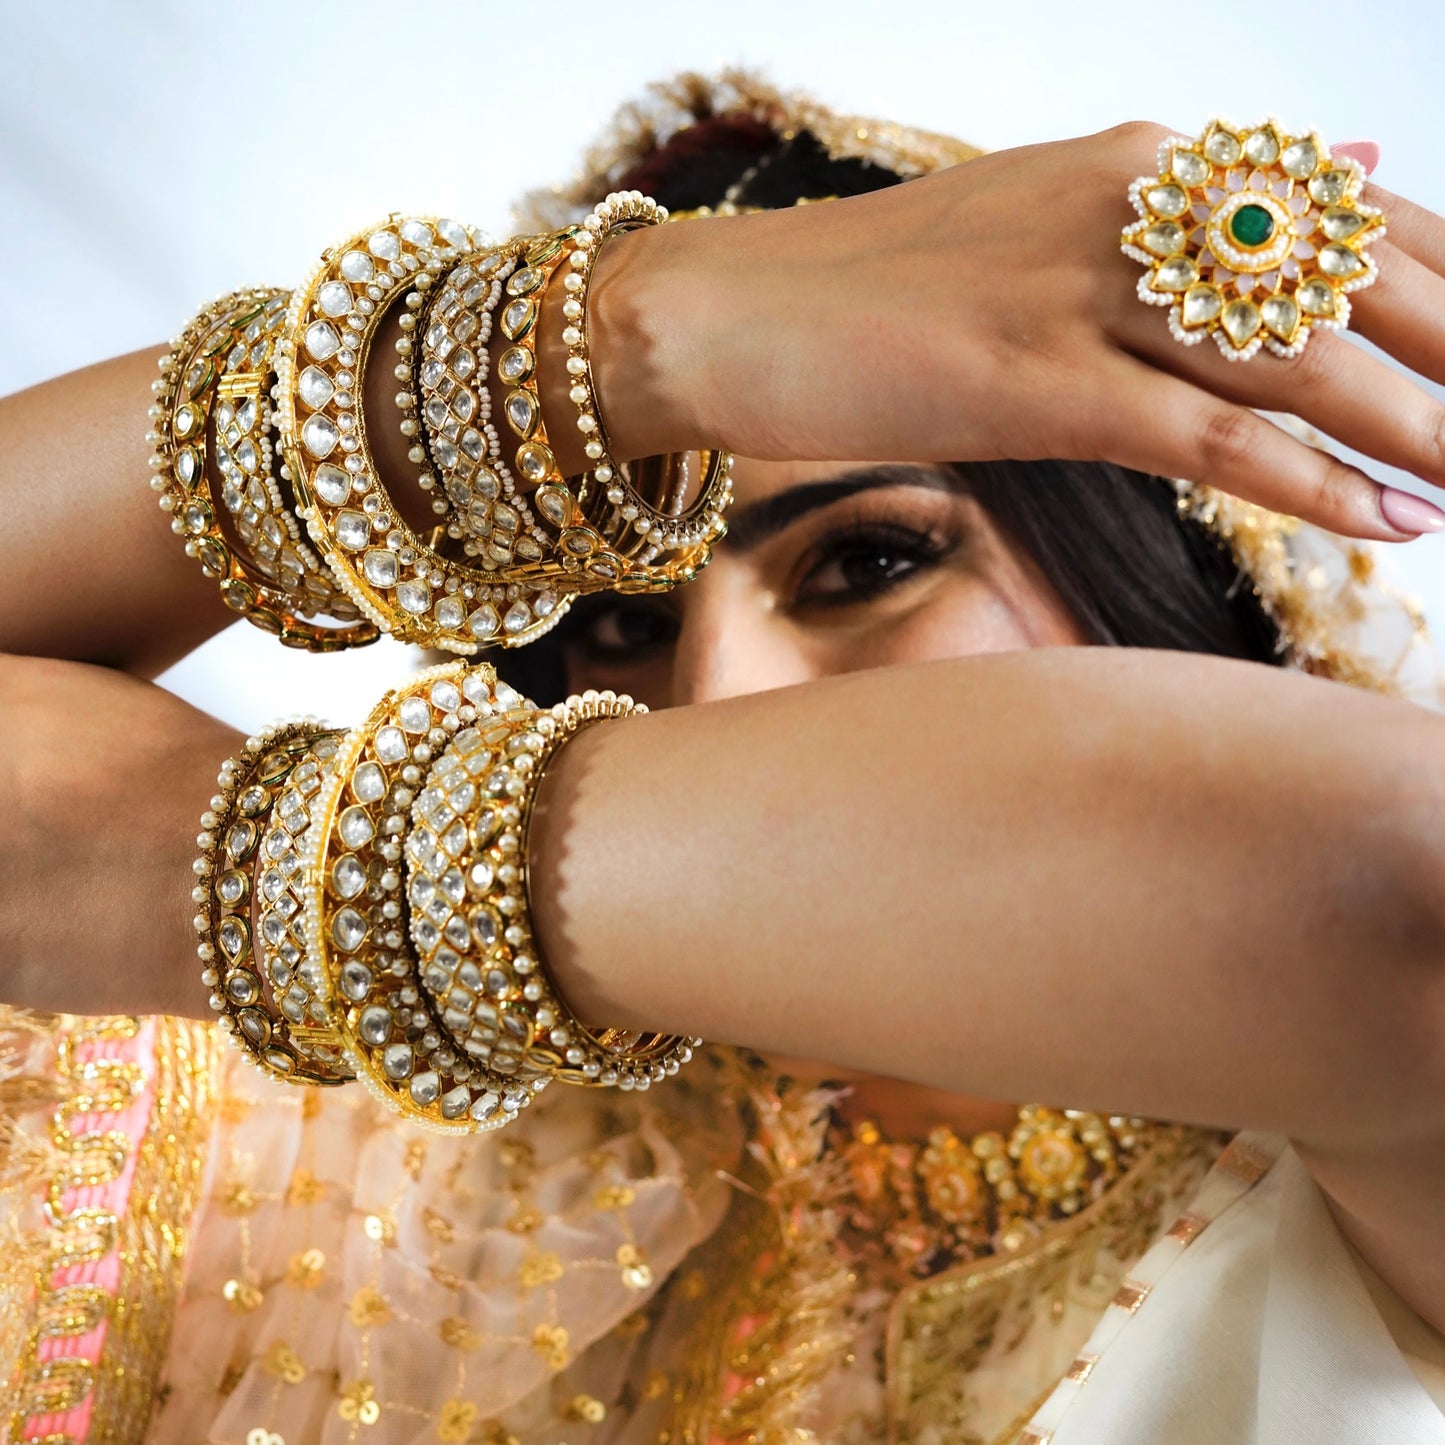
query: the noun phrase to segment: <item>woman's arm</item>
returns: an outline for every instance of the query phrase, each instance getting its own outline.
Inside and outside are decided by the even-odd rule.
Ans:
[[[564,748],[543,788],[534,830],[533,893],[545,956],[581,1016],[748,1045],[994,1098],[1043,1097],[1085,1107],[1229,1127],[1262,1126],[1296,1138],[1370,1261],[1433,1323],[1444,1326],[1445,1260],[1437,1208],[1445,1162],[1445,720],[1407,705],[1274,670],[1190,655],[1062,649],[869,673],[601,726]],[[236,735],[153,688],[94,669],[8,658],[0,669],[5,736],[3,867],[3,970],[9,1000],[45,1009],[204,1011],[185,894],[196,820]]]
[[[999,153],[902,186],[825,205],[638,231],[609,242],[599,255],[592,290],[591,347],[604,416],[618,457],[723,445],[743,456],[891,461],[1039,457],[1106,459],[1151,472],[1206,482],[1352,535],[1397,540],[1405,536],[1381,515],[1381,488],[1359,471],[1296,442],[1248,408],[1294,412],[1359,451],[1445,486],[1445,410],[1409,379],[1336,336],[1318,335],[1300,359],[1229,366],[1211,345],[1186,349],[1171,340],[1162,315],[1136,300],[1137,267],[1118,251],[1129,180],[1151,168],[1162,129],[1129,125],[1097,136]],[[0,401],[0,504],[11,521],[0,542],[0,649],[158,671],[230,617],[153,506],[144,439],[154,359],[141,352]],[[1445,382],[1445,222],[1398,198],[1368,191],[1390,213],[1391,239],[1374,247],[1382,279],[1355,299],[1355,327],[1419,375]],[[365,380],[367,433],[384,479],[408,475],[394,407],[395,324],[377,339]],[[539,374],[546,413],[571,418],[559,305],[542,308]],[[564,472],[582,469],[577,433],[567,423],[549,429]],[[394,498],[425,513],[422,495],[401,481]]]

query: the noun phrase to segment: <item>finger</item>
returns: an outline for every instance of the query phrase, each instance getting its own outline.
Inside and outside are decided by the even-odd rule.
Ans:
[[[1437,382],[1445,383],[1445,276],[1436,273],[1390,242],[1381,240],[1370,248],[1378,268],[1376,280],[1370,287],[1351,295],[1351,327],[1415,372]]]
[[[1244,364],[1229,362],[1210,341],[1183,347],[1158,323],[1160,319],[1139,308],[1140,316],[1131,320],[1129,349],[1136,355],[1231,402],[1271,411],[1290,413],[1347,447],[1445,488],[1445,407],[1407,376],[1337,334],[1322,332],[1312,337],[1300,357],[1284,360],[1264,352]],[[1443,361],[1445,348],[1434,342]]]
[[[1372,182],[1367,182],[1361,197],[1365,203],[1383,211],[1390,241],[1396,247],[1438,275],[1445,276],[1445,218]]]
[[[1116,367],[1104,375],[1098,423],[1103,431],[1105,458],[1146,472],[1206,484],[1274,510],[1297,516],[1340,534],[1369,540],[1402,541],[1426,531],[1445,530],[1445,511],[1413,511],[1392,500],[1384,503],[1404,526],[1393,525],[1381,508],[1386,489],[1353,465],[1306,445],[1255,413],[1134,358],[1120,357]]]

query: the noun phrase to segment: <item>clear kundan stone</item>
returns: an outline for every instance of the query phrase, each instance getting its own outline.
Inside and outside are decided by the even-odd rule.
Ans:
[[[459,459],[458,450],[455,444],[444,437],[439,436],[433,439],[432,449],[437,462],[441,466],[448,469],[454,468],[457,464]]]
[[[340,973],[340,990],[346,998],[354,1002],[360,1002],[365,999],[371,987],[373,976],[371,970],[365,965],[355,960],[350,960],[343,967]]]
[[[1337,311],[1337,302],[1335,293],[1328,283],[1318,278],[1314,278],[1298,287],[1295,296],[1302,311],[1309,316],[1324,319],[1336,317]]]
[[[419,378],[423,386],[429,389],[437,386],[445,374],[445,367],[443,363],[435,359],[428,359],[423,364],[419,373]]]
[[[461,627],[465,619],[465,608],[459,600],[453,597],[446,597],[439,600],[434,607],[433,614],[439,626],[450,631],[455,631]]]
[[[326,374],[315,366],[308,366],[302,372],[298,380],[298,391],[303,401],[314,410],[319,409],[328,403],[335,391],[334,385]]]
[[[402,762],[409,756],[410,747],[403,732],[395,726],[386,726],[378,730],[375,738],[374,749],[377,757],[384,763],[395,764]]]
[[[1152,285],[1155,290],[1167,292],[1176,292],[1185,290],[1199,279],[1198,268],[1194,261],[1187,257],[1174,257],[1160,265],[1155,275]]]
[[[1215,128],[1206,138],[1204,149],[1206,155],[1213,163],[1222,167],[1233,166],[1240,158],[1241,148],[1239,141],[1229,132]]]
[[[1350,172],[1340,169],[1335,169],[1314,176],[1308,183],[1309,196],[1320,206],[1332,206],[1343,200],[1349,187]]]
[[[1195,327],[1208,324],[1218,316],[1223,306],[1223,300],[1219,291],[1211,285],[1201,284],[1190,287],[1182,299],[1181,320],[1186,327]]]
[[[365,846],[375,836],[375,827],[366,810],[359,806],[352,806],[344,810],[339,819],[338,830],[343,842],[352,850]]]
[[[302,427],[301,439],[308,452],[317,459],[323,459],[333,451],[339,441],[339,433],[335,425],[323,414],[312,414]]]
[[[524,335],[534,315],[535,305],[531,300],[520,299],[510,303],[502,312],[501,323],[503,334],[510,339],[516,339]]]
[[[496,609],[489,602],[474,610],[467,620],[467,626],[472,636],[480,640],[493,636],[501,626],[501,619]]]
[[[450,363],[453,373],[457,379],[464,381],[471,376],[475,368],[475,357],[473,352],[466,348],[462,348],[450,357]]]
[[[528,442],[517,449],[517,466],[528,481],[540,482],[546,478],[555,466],[555,460],[549,448],[537,442]]]
[[[541,283],[543,279],[542,273],[532,267],[524,267],[517,270],[509,279],[506,285],[507,293],[512,296],[520,296],[536,289]]]
[[[362,570],[368,581],[379,587],[391,587],[396,583],[399,573],[399,566],[396,554],[388,550],[378,548],[367,551],[363,560]]]
[[[515,634],[525,629],[533,620],[530,608],[526,602],[519,600],[508,609],[503,620],[503,629],[510,634]]]
[[[335,355],[340,348],[340,340],[336,331],[329,323],[322,321],[315,321],[307,328],[304,337],[305,348],[313,358],[319,361],[324,361]]]
[[[183,406],[176,413],[173,425],[175,431],[178,436],[186,436],[195,430],[200,418],[200,413],[194,408],[190,406]]]
[[[1173,152],[1171,169],[1174,177],[1186,186],[1193,187],[1203,185],[1210,175],[1210,166],[1204,159],[1192,151],[1177,149]]]
[[[337,947],[346,952],[354,952],[365,939],[368,931],[368,924],[361,914],[355,909],[348,907],[340,910],[334,918],[332,928],[332,937]]]
[[[1293,340],[1300,321],[1300,310],[1295,300],[1284,295],[1276,295],[1268,298],[1262,303],[1260,309],[1263,322],[1266,328],[1279,339],[1287,344]]]
[[[239,820],[226,834],[226,848],[236,862],[244,862],[254,846],[258,832],[255,824],[249,820]]]
[[[534,613],[540,618],[544,618],[550,615],[556,608],[558,600],[555,594],[550,592],[541,592],[534,600],[532,605]]]
[[[470,1091],[464,1086],[457,1086],[442,1096],[440,1100],[440,1109],[443,1117],[447,1119],[456,1119],[465,1114],[470,1100]]]
[[[1320,228],[1329,239],[1336,241],[1345,241],[1359,232],[1366,225],[1366,218],[1358,212],[1343,207],[1329,207],[1323,213],[1320,220]]]
[[[385,261],[397,261],[401,253],[400,239],[390,230],[377,230],[368,239],[368,249],[373,256]]]
[[[524,391],[514,391],[507,397],[505,405],[508,422],[519,435],[525,436],[530,433],[536,414],[536,406],[530,394]]]
[[[1258,332],[1262,323],[1259,308],[1247,300],[1235,300],[1225,307],[1221,319],[1221,325],[1237,349],[1242,349]]]
[[[452,411],[460,422],[469,422],[475,407],[474,395],[468,390],[459,390],[454,397],[452,403]]]
[[[485,707],[490,704],[492,695],[486,672],[474,669],[464,676],[461,686],[462,692],[469,702],[478,707]],[[468,730],[474,737],[476,730]]]
[[[485,454],[486,444],[481,434],[473,427],[467,427],[462,433],[460,440],[461,449],[472,461],[479,462]]]
[[[357,284],[364,284],[372,280],[375,272],[373,261],[366,253],[351,249],[343,255],[339,264],[339,270],[346,279]]]
[[[515,509],[505,503],[497,502],[493,509],[493,518],[494,524],[498,530],[508,533],[516,532],[520,525],[520,516]]]
[[[196,452],[188,447],[180,450],[176,457],[176,472],[182,482],[188,485],[194,481],[198,471],[198,458]]]
[[[1147,190],[1144,197],[1147,205],[1154,214],[1169,219],[1178,218],[1188,209],[1188,199],[1184,190],[1176,184],[1160,184]]]
[[[501,1099],[499,1094],[489,1090],[478,1097],[471,1106],[470,1113],[472,1118],[479,1122],[486,1122],[493,1118],[501,1106]]]
[[[317,495],[324,501],[331,505],[339,505],[345,502],[350,495],[352,483],[347,473],[340,468],[328,463],[318,467],[314,477],[314,487]]]
[[[336,516],[335,531],[338,542],[348,550],[359,551],[366,547],[370,540],[371,530],[369,519],[363,514],[355,511],[342,511]]]
[[[455,712],[462,704],[462,697],[458,688],[452,682],[443,680],[434,684],[430,692],[430,699],[433,705],[445,713]]]
[[[434,237],[431,227],[419,221],[412,219],[408,219],[403,222],[400,228],[401,236],[410,243],[418,247],[426,247],[432,244]]]
[[[1163,257],[1172,256],[1182,249],[1186,240],[1186,234],[1183,228],[1173,221],[1161,221],[1155,223],[1146,229],[1140,238],[1143,247],[1152,254]]]
[[[489,907],[477,907],[469,916],[470,927],[477,944],[482,950],[490,950],[496,945],[500,932],[498,917]]]
[[[223,903],[229,906],[240,902],[245,896],[249,885],[245,874],[235,870],[231,870],[221,875],[217,882],[216,893]]]
[[[396,600],[404,610],[414,615],[426,614],[431,608],[431,590],[426,582],[415,580],[409,580],[399,584],[396,589]]]
[[[437,221],[436,228],[439,235],[450,245],[459,249],[469,247],[470,240],[464,227],[454,220],[444,218]]]
[[[247,933],[245,927],[240,921],[233,919],[226,919],[217,931],[217,940],[223,954],[230,959],[236,959],[244,952],[247,942]]]
[[[432,724],[432,715],[430,706],[423,698],[413,696],[405,699],[398,708],[398,715],[401,726],[407,733],[415,735],[428,731]]]
[[[530,353],[525,348],[513,347],[503,352],[498,362],[498,375],[504,382],[513,383],[525,379],[531,370],[532,360]]]
[[[1292,143],[1284,149],[1279,158],[1281,167],[1288,175],[1295,179],[1303,179],[1311,175],[1318,164],[1319,158],[1317,148],[1311,140],[1301,140]]]
[[[264,1014],[254,1009],[247,1009],[239,1015],[238,1021],[242,1032],[253,1044],[262,1045],[268,1042],[271,1034],[270,1024]]]
[[[260,987],[258,978],[249,972],[242,971],[231,975],[226,981],[225,986],[226,993],[233,1003],[244,1006],[252,1003],[259,997]]]
[[[1244,154],[1254,165],[1262,167],[1272,164],[1279,156],[1278,140],[1271,129],[1260,129],[1248,135],[1244,143]]]
[[[1346,246],[1336,242],[1331,242],[1320,251],[1318,259],[1319,268],[1325,275],[1338,279],[1350,278],[1363,272],[1366,268],[1365,263],[1360,256]]]
[[[349,286],[343,282],[333,280],[322,285],[317,292],[317,305],[324,315],[335,318],[346,314],[352,309],[352,293]]]
[[[414,1053],[411,1044],[399,1043],[387,1047],[383,1056],[383,1066],[388,1077],[394,1080],[406,1079],[412,1072],[414,1064]]]
[[[366,887],[367,877],[365,870],[354,855],[346,854],[336,860],[333,866],[331,876],[332,887],[338,896],[346,900],[354,898]]]
[[[435,1071],[426,1071],[415,1076],[408,1087],[413,1102],[419,1105],[426,1106],[435,1102],[440,1092],[440,1077]]]
[[[376,763],[368,762],[360,765],[353,775],[351,785],[352,791],[357,800],[363,803],[379,802],[385,795],[387,788],[386,779],[380,767]]]
[[[374,1047],[378,1047],[386,1043],[391,1031],[392,1023],[391,1015],[384,1007],[373,1006],[363,1010],[358,1023],[358,1030],[363,1040]]]
[[[234,455],[236,463],[247,473],[254,474],[259,464],[259,454],[254,444],[250,439],[246,437],[236,448]]]
[[[570,515],[570,496],[565,489],[552,486],[539,488],[534,497],[534,504],[544,518],[555,525],[565,525]]]
[[[448,920],[443,932],[444,936],[453,947],[459,950],[467,948],[470,942],[469,934],[464,920],[459,915],[454,915]]]
[[[487,500],[495,500],[500,494],[500,480],[496,473],[489,467],[480,467],[473,478],[472,483],[478,495]]]

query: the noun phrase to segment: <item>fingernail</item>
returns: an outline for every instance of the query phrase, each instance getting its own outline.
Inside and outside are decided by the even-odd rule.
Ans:
[[[1379,502],[1380,511],[1387,524],[1398,531],[1418,536],[1423,534],[1445,532],[1445,512],[1425,499],[1407,492],[1386,487],[1381,490]]]
[[[1371,140],[1358,140],[1335,145],[1331,149],[1334,156],[1343,155],[1358,161],[1368,175],[1372,174],[1379,164],[1381,149],[1379,143]]]

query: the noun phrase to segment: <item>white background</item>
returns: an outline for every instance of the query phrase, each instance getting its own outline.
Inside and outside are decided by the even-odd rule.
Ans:
[[[991,149],[1078,133],[1141,116],[1193,132],[1216,111],[1248,121],[1268,113],[1336,140],[1374,138],[1385,148],[1377,180],[1445,213],[1445,4],[1306,0],[1273,8],[1044,0],[799,4],[782,0],[541,6],[365,0],[31,4],[0,0],[0,223],[11,252],[0,274],[0,393],[173,334],[203,299],[245,283],[288,284],[337,236],[393,208],[448,213],[505,231],[509,201],[529,186],[563,180],[617,105],[671,72],[747,63],[838,108],[960,134]],[[241,623],[167,677],[177,690],[246,727],[285,710],[352,718],[406,663],[391,645],[321,660],[288,653]],[[1398,571],[1445,632],[1445,538],[1394,549]]]

